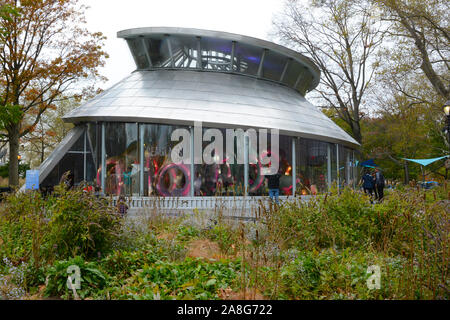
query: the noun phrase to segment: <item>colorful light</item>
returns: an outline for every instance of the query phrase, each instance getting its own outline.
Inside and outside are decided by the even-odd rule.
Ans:
[[[287,176],[289,176],[292,170],[292,167],[290,166],[286,169],[285,174]]]

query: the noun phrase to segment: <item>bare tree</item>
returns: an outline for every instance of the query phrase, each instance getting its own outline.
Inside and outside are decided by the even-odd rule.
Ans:
[[[315,62],[322,72],[321,83],[318,89],[321,99],[325,100],[327,106],[334,108],[338,116],[350,126],[353,137],[361,144],[362,138],[360,123],[363,116],[363,104],[375,72],[379,64],[377,53],[379,47],[383,40],[386,28],[374,14],[373,5],[368,1],[334,0],[310,1],[307,7],[298,0],[286,0],[284,12],[274,20],[274,26],[278,37],[287,45],[308,56]]]
[[[412,0],[373,0],[374,4],[379,4],[384,13],[383,20],[392,22],[393,27],[389,32],[395,42],[400,42],[408,39],[404,54],[410,56],[416,56],[416,61],[413,65],[419,66],[438,95],[447,100],[450,99],[450,37],[449,20],[450,2],[443,0],[430,0],[426,1]]]

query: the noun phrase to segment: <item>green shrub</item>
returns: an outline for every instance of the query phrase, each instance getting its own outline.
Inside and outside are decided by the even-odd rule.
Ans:
[[[106,200],[96,197],[90,193],[84,193],[80,190],[70,191],[66,191],[60,187],[51,200],[48,210],[50,217],[49,226],[50,230],[49,235],[49,240],[58,256],[62,258],[78,255],[86,257],[95,257],[100,254],[104,254],[111,249],[112,243],[117,240],[120,232],[121,224],[121,218],[116,212],[115,208],[110,206]]]
[[[74,296],[72,290],[68,288],[67,282],[69,274],[67,269],[71,266],[75,265],[80,268],[81,282],[81,289],[77,290],[77,293],[81,299],[94,295],[99,291],[104,288],[107,282],[107,276],[100,270],[95,262],[86,262],[82,257],[78,256],[69,260],[57,261],[47,270],[48,279],[48,283],[45,290],[45,294],[48,296],[58,296],[67,299]]]
[[[237,245],[238,241],[239,233],[238,231],[233,229],[231,225],[227,225],[224,221],[213,226],[205,231],[205,236],[211,240],[217,242],[221,251],[226,254],[231,253],[232,251],[232,244]]]
[[[31,193],[19,193],[8,196],[2,203],[0,207],[0,258],[7,258],[13,263],[32,260],[35,265],[39,265],[42,260],[46,260],[51,253],[49,249],[48,238],[48,226],[46,222],[46,204],[38,193],[33,192]]]
[[[162,261],[158,261],[151,265],[144,266],[143,269],[125,282],[125,286],[118,286],[111,289],[111,297],[118,299],[195,299],[199,300],[210,299],[218,299],[218,289],[225,289],[232,286],[240,268],[240,262],[224,261],[211,263],[200,259],[195,259],[187,258],[184,262],[178,263]]]
[[[22,261],[31,261],[35,267],[57,259],[65,259],[79,254],[85,257],[96,257],[99,253],[104,254],[109,250],[118,237],[121,226],[121,218],[116,213],[114,207],[110,207],[105,199],[98,199],[94,195],[84,193],[80,190],[67,191],[62,188],[56,188],[57,192],[44,200],[39,193],[35,192],[18,193],[8,196],[0,207],[0,258],[6,257],[14,263]]]
[[[180,241],[187,241],[199,236],[200,232],[196,227],[189,225],[181,225],[178,227],[176,239]]]

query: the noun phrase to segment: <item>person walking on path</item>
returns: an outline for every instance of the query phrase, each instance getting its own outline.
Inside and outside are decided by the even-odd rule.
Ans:
[[[370,195],[370,202],[373,203],[374,182],[372,175],[367,171],[366,172],[362,178],[362,182],[364,193]]]
[[[372,179],[373,189],[375,200],[379,199],[378,198],[378,191],[376,187],[376,174],[374,170],[371,174],[372,175]]]
[[[269,196],[272,201],[275,199],[276,204],[279,205],[279,187],[281,175],[280,171],[275,174],[271,175],[266,175],[265,177],[268,181]]]
[[[375,187],[377,191],[378,197],[378,201],[380,202],[383,200],[384,194],[385,180],[383,175],[379,169],[377,167],[375,170],[375,178],[376,176],[375,183]]]

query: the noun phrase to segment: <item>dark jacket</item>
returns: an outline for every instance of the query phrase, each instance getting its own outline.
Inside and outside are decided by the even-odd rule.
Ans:
[[[368,189],[373,189],[374,187],[374,182],[373,178],[370,174],[366,174],[362,176],[363,182],[363,188]]]
[[[385,184],[385,180],[383,174],[379,171],[377,172],[376,173],[376,180],[375,182],[376,186],[383,186],[383,188]]]
[[[264,177],[267,179],[268,179],[268,188],[271,189],[279,189],[279,186],[281,174],[279,173],[272,175],[268,175]]]

